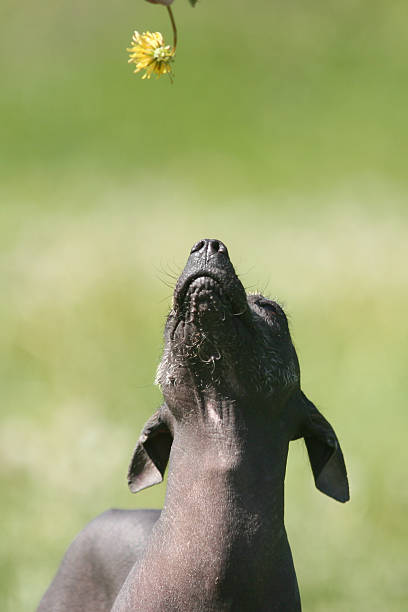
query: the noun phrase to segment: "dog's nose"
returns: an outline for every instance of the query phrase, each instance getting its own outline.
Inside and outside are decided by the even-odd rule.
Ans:
[[[228,258],[229,258],[227,247],[220,240],[212,239],[203,239],[196,243],[191,249],[191,253],[201,252],[202,254],[207,253],[207,257],[218,253],[223,254]]]

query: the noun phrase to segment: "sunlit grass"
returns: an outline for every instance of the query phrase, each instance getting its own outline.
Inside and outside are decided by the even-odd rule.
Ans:
[[[344,447],[350,472],[352,502],[343,508],[315,491],[302,443],[293,444],[287,479],[287,522],[306,610],[380,609],[379,601],[390,610],[402,610],[405,546],[400,536],[408,502],[393,455],[397,447],[400,466],[407,459],[403,432],[407,429],[404,358],[408,341],[399,324],[408,306],[407,271],[400,263],[408,258],[403,215],[368,215],[356,199],[352,208],[340,195],[317,212],[307,201],[294,217],[274,201],[234,205],[224,201],[204,218],[198,210],[206,205],[197,198],[195,211],[189,209],[189,194],[168,199],[160,192],[141,193],[147,209],[134,208],[130,193],[104,191],[101,184],[100,206],[53,212],[45,201],[43,210],[22,218],[17,208],[8,210],[9,227],[19,227],[14,239],[2,249],[2,293],[9,298],[3,304],[2,358],[3,425],[1,435],[1,469],[4,480],[3,524],[7,537],[7,568],[1,579],[9,611],[20,611],[37,601],[73,535],[92,517],[110,506],[135,507],[160,505],[164,487],[132,497],[127,491],[125,475],[130,453],[143,423],[161,399],[152,382],[160,353],[162,329],[170,301],[172,278],[183,266],[191,243],[206,235],[222,238],[228,245],[234,263],[247,289],[259,288],[286,305],[302,366],[304,389],[334,425]],[[393,573],[377,556],[378,545],[385,557],[393,560]],[[371,607],[361,608],[361,597],[366,589],[373,590],[367,601]],[[122,202],[117,215],[116,198]]]
[[[146,171],[156,179],[179,177],[198,190],[209,192],[212,197],[265,194],[290,187],[305,193],[364,178],[406,185],[406,111],[408,95],[405,67],[408,39],[400,31],[408,13],[404,3],[361,2],[358,11],[353,3],[315,2],[305,7],[301,2],[281,7],[263,1],[245,10],[229,0],[216,9],[207,1],[193,10],[186,5],[177,7],[180,34],[175,85],[168,82],[140,83],[130,74],[124,49],[134,28],[153,27],[165,32],[168,25],[166,12],[142,2],[115,6],[91,1],[78,16],[78,3],[66,4],[56,13],[47,2],[41,9],[23,2],[24,10],[13,12],[0,44],[12,52],[5,66],[1,100],[2,115],[7,117],[0,142],[1,172],[8,181],[33,173],[46,183],[54,173],[82,171],[85,175],[106,173],[115,178],[137,177],[141,181]],[[30,70],[21,71],[30,56]],[[19,26],[24,33],[15,44]]]

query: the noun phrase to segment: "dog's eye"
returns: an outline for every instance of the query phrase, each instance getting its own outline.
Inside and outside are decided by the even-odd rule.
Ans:
[[[272,302],[264,300],[257,300],[256,303],[257,305],[271,314],[276,314],[277,310],[276,305]]]

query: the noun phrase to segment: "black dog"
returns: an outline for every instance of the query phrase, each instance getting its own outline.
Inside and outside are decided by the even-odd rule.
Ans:
[[[298,612],[301,608],[297,582],[284,525],[284,480],[289,441],[304,436],[317,488],[343,503],[349,499],[347,474],[340,446],[333,429],[300,389],[299,363],[291,339],[285,314],[278,304],[260,295],[246,295],[230,261],[225,245],[217,240],[202,240],[194,246],[174,292],[174,304],[166,322],[164,351],[157,375],[165,402],[147,423],[137,444],[129,470],[129,485],[133,492],[160,482],[170,459],[166,501],[162,511],[111,511],[94,520],[78,537],[70,547],[55,579],[40,604],[39,611],[91,612],[110,610],[117,612],[254,612]]]

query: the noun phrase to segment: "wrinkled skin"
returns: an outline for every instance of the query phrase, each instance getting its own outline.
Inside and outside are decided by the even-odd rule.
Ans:
[[[116,612],[191,612],[256,611],[298,612],[301,607],[295,572],[283,520],[285,470],[289,441],[304,436],[317,488],[343,503],[349,497],[346,471],[339,443],[330,425],[301,391],[298,360],[291,339],[285,314],[278,304],[259,295],[246,295],[230,261],[226,247],[220,241],[207,239],[195,244],[175,289],[173,308],[167,319],[163,355],[155,378],[163,393],[164,403],[147,423],[138,441],[129,470],[129,485],[133,493],[161,481],[169,459],[169,475],[164,509],[143,531],[143,545],[134,545],[134,563],[111,609]],[[93,595],[80,599],[78,610],[90,610],[101,580],[98,574],[87,591]],[[115,574],[115,587],[97,609],[108,610],[117,585],[126,576],[124,568]],[[110,547],[120,556],[119,537],[98,554],[106,562]],[[39,610],[77,610],[67,607],[44,607]],[[135,512],[134,529],[140,524]],[[135,538],[127,527],[130,540]],[[125,566],[129,571],[130,556]]]
[[[165,330],[165,345],[164,354],[158,370],[156,382],[160,385],[166,400],[174,395],[172,386],[176,387],[176,401],[179,385],[190,385],[191,373],[195,378],[193,386],[197,386],[201,389],[214,388],[222,395],[237,399],[260,394],[265,400],[299,382],[299,367],[295,351],[291,341],[286,317],[279,305],[259,295],[246,295],[229,259],[226,249],[223,244],[215,253],[210,246],[193,251],[175,289],[173,310],[169,314]]]

